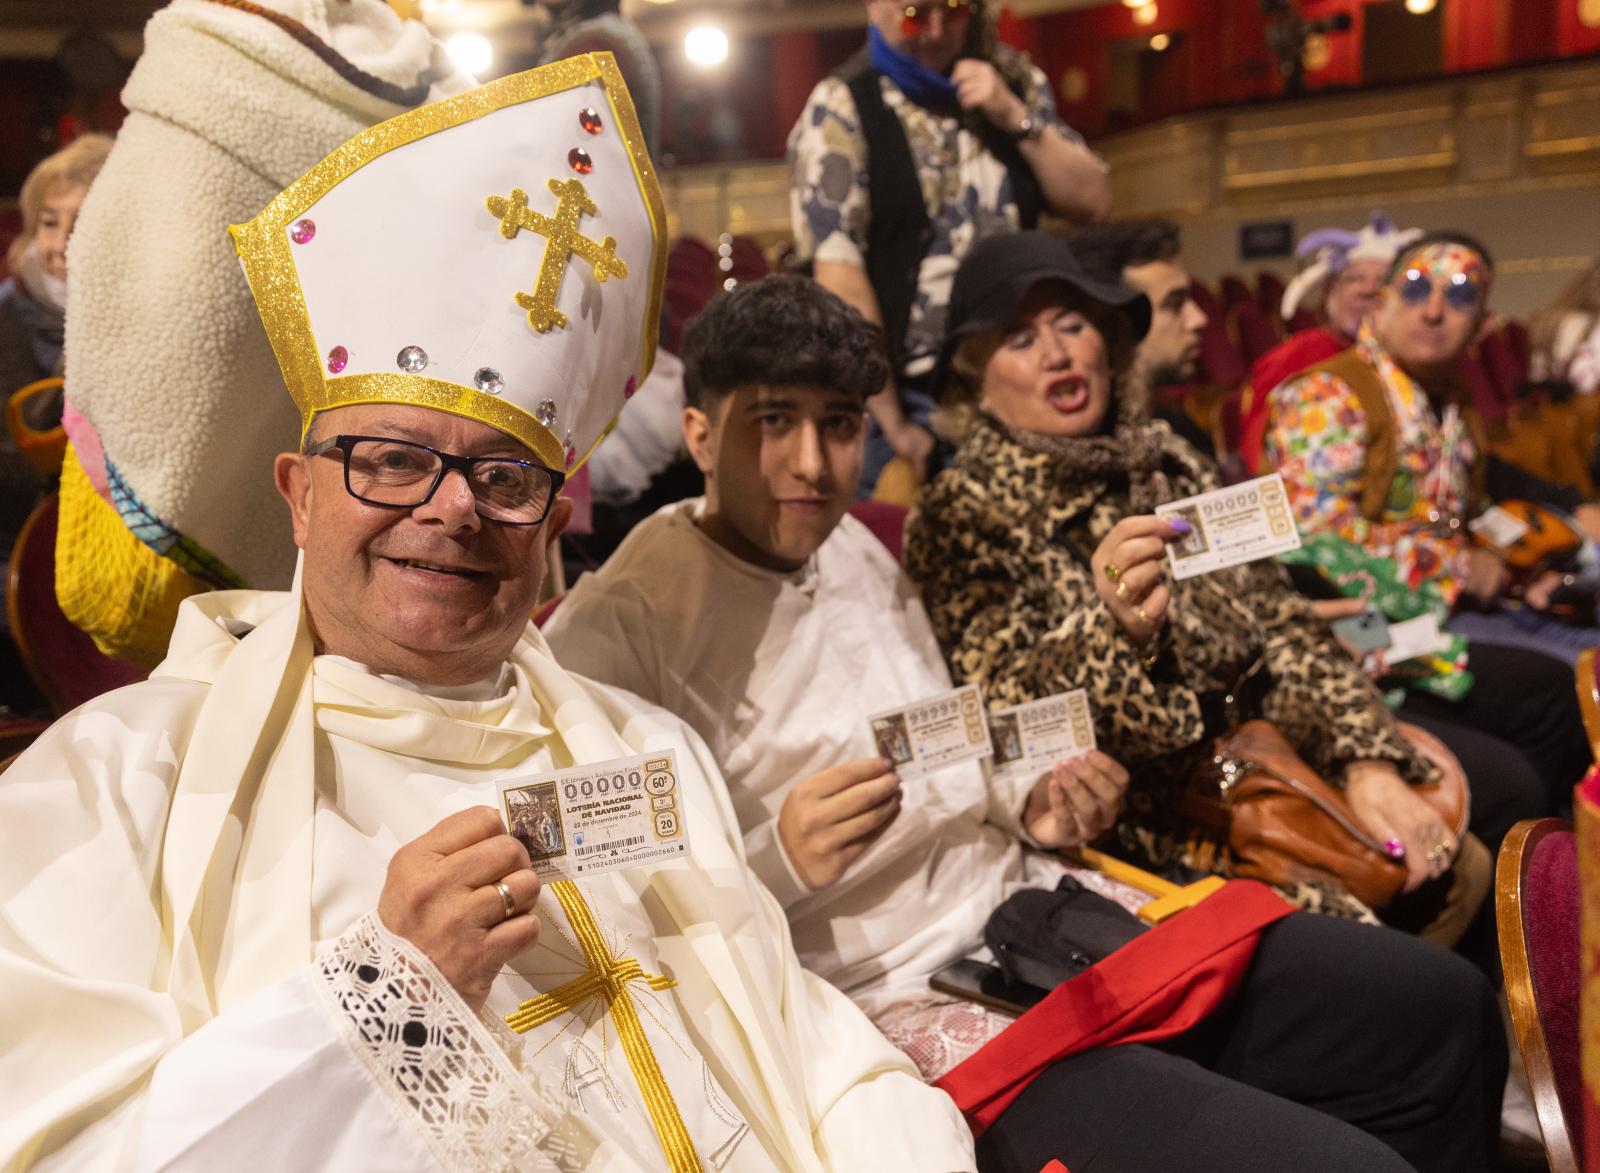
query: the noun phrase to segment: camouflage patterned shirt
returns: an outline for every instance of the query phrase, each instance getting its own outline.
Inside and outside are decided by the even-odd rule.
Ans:
[[[943,334],[946,309],[955,271],[971,245],[985,237],[1020,228],[1017,204],[1006,169],[956,117],[940,115],[912,103],[892,81],[880,78],[885,105],[898,117],[909,141],[933,232],[930,248],[922,263],[905,342],[905,375],[916,376],[930,370]],[[828,76],[815,87],[788,140],[792,224],[800,259],[851,263],[864,268],[871,212],[866,143],[852,96],[845,81]],[[1038,68],[1024,62],[1024,100],[1036,125],[1050,124],[1074,142],[1082,138],[1059,121],[1046,77]]]

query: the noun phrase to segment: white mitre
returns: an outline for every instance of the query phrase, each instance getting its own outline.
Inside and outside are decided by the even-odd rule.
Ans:
[[[530,70],[400,115],[354,136],[280,194],[253,220],[230,230],[285,382],[302,414],[302,433],[319,410],[362,403],[395,402],[432,407],[486,423],[520,440],[551,468],[571,474],[601,439],[654,360],[666,253],[664,204],[628,94],[610,53],[593,53]]]

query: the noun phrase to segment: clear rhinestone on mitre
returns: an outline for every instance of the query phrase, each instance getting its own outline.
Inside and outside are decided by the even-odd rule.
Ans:
[[[428,356],[423,349],[412,344],[400,350],[397,356],[397,365],[400,370],[407,373],[417,373],[423,370],[428,364]]]
[[[504,387],[504,382],[500,373],[495,369],[488,367],[482,367],[475,372],[474,379],[475,386],[480,390],[489,394],[500,394]]]
[[[538,421],[547,428],[553,428],[557,419],[557,408],[555,402],[549,398],[540,401],[536,408],[535,415]]]

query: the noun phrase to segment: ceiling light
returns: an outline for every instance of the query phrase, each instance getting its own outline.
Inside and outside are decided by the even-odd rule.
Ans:
[[[1154,24],[1158,14],[1157,6],[1153,1],[1133,10],[1131,15],[1134,23],[1143,26]]]
[[[1417,15],[1422,15],[1432,11],[1436,6],[1437,0],[1405,0],[1405,6],[1408,12]]]
[[[727,34],[717,26],[703,25],[692,29],[685,35],[684,46],[685,55],[691,63],[704,68],[714,67],[726,61],[729,53],[729,44]]]
[[[1171,37],[1166,33],[1158,33],[1151,37],[1149,44],[1150,49],[1158,53],[1163,52],[1171,45]]]
[[[478,78],[489,70],[493,59],[492,47],[487,38],[478,33],[462,32],[451,36],[445,43],[446,52],[462,71]]]
[[[1137,9],[1146,6],[1151,0],[1122,0],[1123,5],[1131,9]]]

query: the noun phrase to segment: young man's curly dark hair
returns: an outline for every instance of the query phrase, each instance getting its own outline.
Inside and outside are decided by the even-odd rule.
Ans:
[[[1177,225],[1167,220],[1148,219],[1104,222],[1085,226],[1067,237],[1068,246],[1089,274],[1102,281],[1121,281],[1124,268],[1160,261],[1174,261],[1180,250],[1180,231]]]
[[[804,387],[843,391],[865,398],[882,390],[890,373],[881,331],[851,306],[810,279],[795,275],[774,275],[719,294],[688,324],[683,342],[684,381],[687,404],[709,413],[726,396],[743,386]]]

